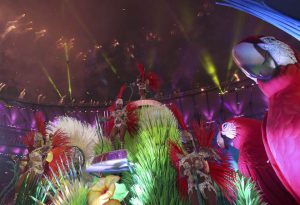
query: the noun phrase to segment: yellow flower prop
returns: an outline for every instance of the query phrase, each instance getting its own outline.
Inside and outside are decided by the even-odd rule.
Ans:
[[[115,184],[117,182],[121,179],[120,178],[119,176],[109,175],[110,176],[103,177],[99,179],[99,183],[98,181],[94,186],[89,189],[88,196],[88,205],[120,205],[120,201],[116,200],[110,198],[114,195],[116,187]]]
[[[51,161],[52,163],[53,157],[53,152],[51,151],[47,154],[46,161],[50,163]]]

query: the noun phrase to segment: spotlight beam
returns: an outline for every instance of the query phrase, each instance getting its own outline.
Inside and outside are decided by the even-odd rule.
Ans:
[[[83,30],[92,42],[94,44],[95,44],[98,42],[94,39],[96,39],[92,33],[90,32],[89,28],[88,28],[80,17],[75,7],[72,3],[72,2],[68,0],[64,0],[72,11],[74,11],[70,13],[74,16],[74,17]],[[117,75],[117,71],[115,67],[108,58],[106,54],[104,52],[100,51],[99,51],[101,55],[104,59],[107,64],[112,71],[113,73]]]
[[[53,87],[56,92],[61,99],[62,97],[61,92],[59,90],[54,81],[49,74],[46,68],[42,65],[41,66],[41,67],[48,80]]]
[[[215,65],[211,57],[207,52],[203,52],[202,56],[200,60],[203,67],[207,73],[211,78],[213,82],[220,91],[222,91],[219,79],[217,74],[217,70]]]
[[[234,29],[234,33],[231,46],[230,49],[237,43],[239,36],[245,21],[245,14],[239,11],[237,19],[235,23]],[[230,72],[232,69],[233,65],[233,61],[231,53],[231,49],[230,52],[230,54],[227,66],[227,73],[226,77],[228,78],[230,76]]]
[[[65,57],[66,61],[67,76],[68,82],[68,89],[70,100],[72,100],[72,88],[71,79],[70,66],[69,51],[69,47],[66,41],[64,44]]]

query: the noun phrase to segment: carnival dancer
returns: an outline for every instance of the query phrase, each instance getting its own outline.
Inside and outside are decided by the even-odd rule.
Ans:
[[[51,177],[59,171],[57,166],[65,161],[61,159],[70,154],[70,150],[69,143],[66,136],[59,131],[56,132],[52,135],[47,135],[46,129],[46,125],[43,114],[38,111],[35,116],[37,131],[33,131],[28,133],[23,139],[23,143],[26,147],[28,151],[28,155],[24,160],[26,163],[24,171],[20,176],[18,183],[16,187],[16,204],[25,204],[32,199],[30,198],[31,194],[35,194],[36,185],[42,177]]]
[[[122,97],[123,93],[125,89],[125,85],[123,85],[120,90],[116,100],[114,104],[109,108],[110,113],[111,113],[107,127],[107,131],[109,134],[114,150],[116,147],[115,145],[116,141],[116,137],[119,136],[120,141],[121,145],[121,149],[125,148],[124,147],[124,140],[127,129],[130,135],[132,135],[137,129],[138,121],[138,117],[136,113],[137,106],[132,103],[128,103],[125,107]]]
[[[214,134],[213,129],[206,130],[203,123],[200,126],[195,123],[193,125],[195,136],[198,146],[196,146],[195,141],[191,133],[187,131],[187,127],[178,109],[173,105],[171,109],[176,117],[183,130],[181,136],[181,141],[183,146],[183,150],[176,142],[169,142],[170,150],[170,157],[173,165],[176,169],[178,173],[177,178],[177,182],[180,194],[183,198],[187,194],[192,205],[198,205],[202,204],[209,205],[217,205],[217,196],[216,189],[213,182],[215,182],[222,192],[229,200],[233,200],[234,196],[233,187],[233,183],[235,175],[234,170],[231,168],[228,156],[220,152],[217,153],[215,149],[212,148],[212,141]]]
[[[136,80],[136,85],[138,88],[141,101],[142,100],[146,99],[147,96],[146,96],[149,91],[157,92],[160,86],[160,81],[158,77],[155,73],[151,72],[145,73],[145,69],[143,65],[139,63],[137,63],[137,67],[139,71],[140,74]]]

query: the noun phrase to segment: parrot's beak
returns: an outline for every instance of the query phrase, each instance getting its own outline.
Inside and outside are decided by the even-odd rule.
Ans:
[[[260,48],[259,44],[257,44],[246,42],[242,42],[234,46],[234,47],[232,51],[233,58],[235,62],[242,71],[243,72],[244,72],[246,76],[256,81],[257,79],[260,80],[268,80],[272,78],[275,74],[276,72],[276,67],[277,67],[275,62],[271,55],[265,50],[261,48]]]

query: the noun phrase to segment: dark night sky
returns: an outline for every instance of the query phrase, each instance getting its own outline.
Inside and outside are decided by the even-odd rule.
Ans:
[[[184,90],[191,88],[196,84],[203,86],[213,85],[211,78],[206,72],[201,63],[201,57],[204,53],[210,56],[217,69],[218,78],[221,82],[228,80],[235,69],[234,65],[230,72],[227,71],[231,48],[234,42],[249,35],[261,34],[272,35],[299,47],[295,40],[283,32],[253,17],[225,7],[215,6],[213,1],[193,0],[83,0],[1,0],[0,7],[0,82],[6,83],[7,87],[2,91],[2,95],[11,98],[17,98],[20,91],[26,88],[25,101],[36,102],[38,94],[42,94],[46,96],[45,102],[52,103],[58,102],[59,98],[41,68],[43,64],[63,95],[67,95],[68,89],[66,65],[63,49],[57,48],[56,41],[62,36],[66,39],[75,38],[74,46],[70,51],[70,58],[73,95],[77,102],[83,99],[87,101],[91,99],[102,101],[113,98],[123,82],[134,82],[137,73],[135,62],[142,62],[147,69],[158,73],[163,82],[163,93],[177,88]],[[23,18],[19,18],[15,29],[5,35],[8,26],[7,21],[15,20],[24,13],[27,15]],[[38,32],[44,29],[48,30],[42,38]],[[116,73],[114,73],[107,62],[114,66]],[[209,2],[209,8],[205,9],[205,2]],[[101,49],[95,49],[95,45],[101,45]],[[31,26],[33,30],[28,31]],[[119,44],[114,43],[115,39]],[[32,25],[28,22],[32,21]]]

